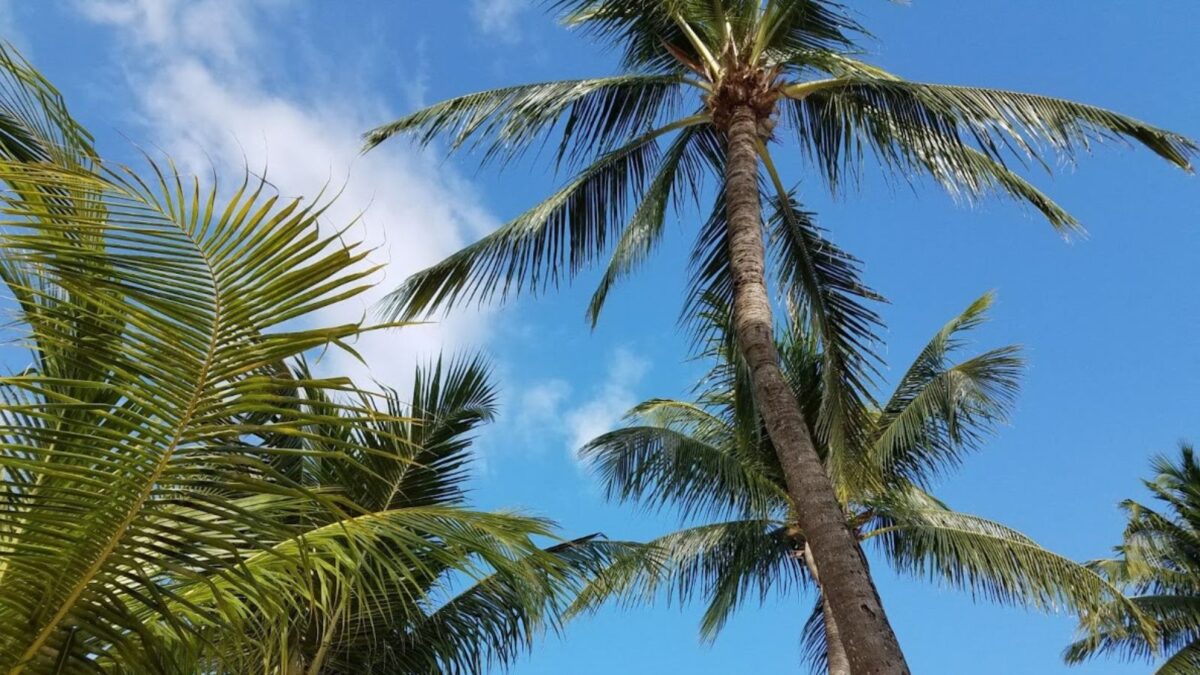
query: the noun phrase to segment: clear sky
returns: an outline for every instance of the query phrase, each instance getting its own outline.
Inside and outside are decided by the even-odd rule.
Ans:
[[[356,232],[378,247],[390,285],[520,211],[557,184],[543,163],[529,162],[498,172],[420,154],[399,144],[359,160],[357,134],[428,101],[503,84],[609,73],[613,56],[558,27],[527,0],[61,0],[0,0],[0,28],[57,84],[110,158],[137,162],[137,147],[174,154],[184,166],[237,179],[242,163],[262,168],[285,195],[312,194],[326,184],[345,189],[331,221],[365,215]],[[1059,552],[1081,559],[1105,555],[1123,526],[1115,504],[1142,495],[1139,482],[1153,454],[1173,451],[1180,438],[1200,438],[1200,292],[1199,182],[1142,152],[1105,145],[1074,169],[1037,181],[1086,224],[1091,237],[1067,245],[1034,216],[1005,202],[960,208],[935,190],[888,185],[869,172],[861,190],[832,201],[798,158],[781,164],[838,243],[867,261],[866,279],[890,299],[887,360],[898,370],[942,323],[987,289],[997,289],[1000,299],[979,346],[1022,343],[1031,362],[1013,422],[936,491],[956,508],[1006,522]],[[700,368],[683,360],[687,342],[675,326],[692,221],[684,221],[646,271],[615,293],[598,331],[589,331],[582,316],[595,274],[559,294],[363,342],[372,378],[402,385],[413,363],[445,344],[449,350],[484,349],[493,356],[504,390],[503,419],[482,437],[475,501],[483,507],[521,507],[559,520],[569,535],[601,531],[614,538],[643,538],[666,532],[676,521],[607,505],[571,453],[577,443],[611,427],[627,407],[647,397],[683,395]],[[1200,2],[1181,0],[1135,3],[1118,0],[1009,0],[1004,2],[847,0],[879,38],[871,47],[876,62],[909,78],[1027,90],[1100,104],[1200,137],[1200,63],[1194,49]],[[812,600],[790,596],[741,613],[712,647],[697,643],[698,607],[609,610],[575,623],[516,665],[515,673],[793,673],[799,665],[798,636]],[[878,585],[915,673],[1067,673],[1058,656],[1072,635],[1073,620],[990,606],[925,581],[894,577],[877,562]],[[1072,672],[1111,675],[1146,672],[1146,666],[1099,661]],[[322,366],[368,374],[341,359]],[[357,318],[361,305],[341,312]]]

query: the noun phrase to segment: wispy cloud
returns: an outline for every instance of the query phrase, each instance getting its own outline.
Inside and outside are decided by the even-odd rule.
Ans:
[[[363,241],[375,251],[371,261],[387,263],[380,286],[362,298],[327,310],[323,321],[355,321],[369,313],[371,306],[408,274],[438,260],[494,224],[469,184],[443,165],[400,142],[360,157],[360,133],[394,116],[386,102],[357,91],[352,83],[339,83],[334,55],[312,55],[318,70],[324,57],[328,73],[309,73],[322,82],[319,94],[307,95],[301,83],[282,84],[285,74],[273,69],[267,53],[272,31],[296,18],[301,8],[283,0],[82,0],[77,4],[83,15],[118,32],[126,46],[121,55],[139,110],[154,143],[168,151],[184,168],[205,175],[213,164],[238,180],[244,167],[266,171],[267,178],[286,197],[341,192],[324,221],[337,228],[358,220],[347,238]],[[363,337],[355,346],[371,366],[368,370],[346,355],[331,353],[321,368],[402,386],[408,381],[414,362],[441,348],[452,351],[487,339],[482,319],[465,315],[439,324],[376,333]]]
[[[649,367],[649,362],[622,348],[616,354],[610,365],[606,379],[592,397],[574,408],[568,410],[564,417],[569,435],[569,449],[574,453],[585,444],[598,436],[614,429],[626,413],[638,402],[636,389]]]
[[[530,0],[472,0],[472,16],[479,30],[483,33],[510,43],[518,42],[521,38],[520,17],[530,7]]]
[[[517,434],[531,444],[542,445],[548,441],[563,446],[574,457],[579,449],[594,438],[618,427],[625,414],[640,400],[638,388],[650,366],[649,362],[626,349],[619,349],[614,352],[603,379],[596,387],[577,396],[565,380],[547,379],[530,385],[516,398],[518,407],[514,412],[514,422]]]

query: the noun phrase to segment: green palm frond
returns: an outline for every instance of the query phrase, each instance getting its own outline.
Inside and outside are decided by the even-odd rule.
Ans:
[[[1176,459],[1161,455],[1153,461],[1154,479],[1143,482],[1148,490],[1165,508],[1157,510],[1129,499],[1121,505],[1129,520],[1116,558],[1094,562],[1091,567],[1134,595],[1129,599],[1136,612],[1121,603],[1110,603],[1094,616],[1081,620],[1078,640],[1068,648],[1065,657],[1069,663],[1078,663],[1102,654],[1113,654],[1127,659],[1144,661],[1166,657],[1166,662],[1155,672],[1167,674],[1194,672],[1200,652],[1200,520],[1200,467],[1192,447],[1184,445]],[[1139,630],[1138,620],[1147,617],[1153,630]]]
[[[765,146],[760,151],[775,192],[768,226],[775,251],[775,267],[781,289],[790,304],[791,311],[801,318],[820,340],[822,361],[821,408],[815,429],[830,447],[862,448],[865,443],[867,407],[873,404],[871,390],[879,361],[876,355],[877,332],[883,322],[864,302],[882,302],[883,298],[868,288],[860,279],[861,263],[828,240],[809,214],[802,209],[792,193],[786,190]],[[798,391],[802,399],[806,391]]]
[[[366,149],[372,149],[395,135],[408,135],[421,145],[428,145],[438,138],[447,138],[450,151],[470,149],[482,151],[482,161],[511,159],[545,137],[565,119],[559,153],[560,158],[572,152],[598,155],[614,148],[613,139],[632,138],[649,130],[678,104],[680,79],[676,76],[630,74],[612,77],[539,83],[479,92],[455,98],[418,111],[367,133],[365,137]]]
[[[0,379],[0,386],[13,393],[1,433],[5,439],[2,458],[10,507],[2,513],[5,565],[0,583],[0,664],[13,670],[40,669],[70,638],[74,646],[105,640],[113,653],[135,654],[137,612],[171,614],[170,589],[156,587],[154,594],[130,583],[156,569],[168,569],[179,582],[204,576],[254,540],[239,541],[236,525],[277,532],[279,525],[229,506],[211,488],[246,489],[270,468],[241,455],[241,439],[269,428],[273,434],[290,434],[287,426],[229,422],[242,414],[274,412],[297,419],[289,401],[265,399],[258,392],[274,385],[269,366],[360,333],[360,325],[291,329],[282,326],[361,291],[371,270],[361,264],[364,253],[316,227],[323,205],[279,204],[258,185],[244,184],[221,204],[217,188],[206,189],[156,165],[150,184],[124,169],[97,173],[42,165],[2,162],[0,178],[11,187],[2,204],[4,234],[0,249],[8,264],[36,269],[46,288],[57,289],[56,300],[47,306],[61,321],[30,321],[32,345],[59,349],[74,336],[73,316],[102,321],[120,334],[120,345],[73,342],[74,381],[35,369]],[[36,194],[90,194],[101,207],[63,217]],[[228,519],[208,532],[190,530],[172,504],[200,505]],[[74,653],[64,656],[66,673],[86,668],[87,657]],[[82,400],[69,393],[89,388],[109,395]],[[189,552],[185,562],[163,559],[177,550]],[[315,388],[345,386],[345,382],[304,382]],[[83,246],[71,242],[90,239],[101,244]]]
[[[370,650],[354,650],[341,656],[340,672],[388,672],[422,674],[432,672],[459,673],[477,673],[510,663],[532,646],[533,640],[548,628],[559,629],[559,612],[580,588],[582,583],[623,547],[593,535],[554,546],[523,560],[523,564],[543,573],[539,576],[497,573],[484,578],[437,606],[409,629],[375,641]]]
[[[393,317],[415,317],[464,300],[483,302],[497,296],[503,299],[520,290],[536,292],[574,277],[580,270],[594,262],[622,230],[628,205],[641,197],[659,154],[658,136],[702,122],[702,118],[693,118],[640,136],[627,145],[607,153],[551,197],[478,242],[467,247],[438,264],[414,275],[385,299],[384,314]]]
[[[1031,203],[1057,227],[1067,232],[1076,226],[1069,215],[1005,166],[1006,159],[1042,161],[1047,151],[1066,159],[1103,141],[1136,141],[1181,168],[1190,170],[1197,147],[1190,139],[1104,109],[1056,98],[998,90],[915,83],[893,78],[854,76],[801,84],[785,89],[787,110],[801,142],[832,185],[837,185],[846,168],[856,172],[864,150],[870,150],[887,166],[905,172],[929,173],[954,193],[964,192],[969,196],[984,196],[994,188]]]
[[[599,477],[609,499],[639,503],[649,509],[658,510],[670,506],[678,510],[682,520],[701,515],[714,518],[729,515],[752,518],[767,518],[786,512],[788,504],[785,492],[771,476],[768,467],[738,452],[734,436],[726,429],[713,433],[686,433],[658,426],[630,426],[608,433],[593,440],[580,451],[581,456]]]
[[[748,0],[557,0],[552,6],[563,11],[565,23],[617,47],[622,53],[624,66],[633,69],[674,72],[686,70],[700,71],[713,66],[722,54],[735,49],[765,66],[773,66],[781,56],[799,49],[837,49],[849,46],[861,27],[849,18],[841,4],[824,0],[799,0],[763,3]]]
[[[827,636],[825,626],[825,615],[822,600],[818,597],[811,612],[802,629],[800,638],[802,659],[807,665],[810,673],[816,675],[829,672],[829,658]]]
[[[309,666],[344,659],[349,651],[365,655],[386,653],[389,631],[408,626],[419,626],[428,621],[424,607],[431,599],[432,587],[448,569],[478,581],[499,576],[526,593],[510,611],[528,611],[533,602],[545,603],[541,590],[563,571],[532,543],[531,537],[552,535],[547,522],[511,515],[474,512],[459,508],[419,507],[373,512],[307,530],[239,563],[245,577],[251,578],[256,587],[271,591],[244,600],[239,592],[244,581],[226,574],[196,581],[178,590],[175,617],[199,618],[217,611],[239,619],[231,624],[240,631],[234,634],[228,625],[211,630],[225,672],[240,672],[258,662],[283,664],[300,656]],[[455,644],[429,644],[426,649],[444,648],[446,654],[454,653]]]
[[[719,147],[720,141],[714,137],[711,127],[691,126],[681,131],[664,154],[657,172],[648,185],[614,249],[609,263],[589,304],[587,315],[590,324],[595,327],[608,295],[616,283],[636,271],[654,250],[663,235],[668,210],[673,200],[677,210],[688,195],[700,194],[703,185],[705,157],[712,154],[708,149]]]
[[[867,501],[865,505],[880,521],[880,527],[864,535],[868,539],[877,538],[894,566],[903,572],[943,582],[997,602],[1052,611],[1067,609],[1086,615],[1094,613],[1106,602],[1126,602],[1120,590],[1089,568],[1043,548],[1027,536],[993,521],[949,510],[945,505],[914,487],[894,490],[883,496]]]
[[[92,136],[71,116],[58,90],[9,44],[0,42],[0,159],[26,163],[47,163],[66,168],[90,167],[95,159]]]
[[[652,603],[665,595],[670,601],[685,604],[696,598],[708,603],[701,624],[701,636],[706,640],[714,639],[733,612],[746,602],[755,598],[762,602],[773,592],[787,592],[790,588],[807,583],[807,573],[794,557],[796,543],[778,523],[765,520],[744,520],[712,524],[681,530],[643,544],[631,544],[627,550],[614,555],[612,561],[580,593],[572,609],[573,614],[592,610],[613,599],[628,605]]]
[[[990,350],[958,362],[951,359],[967,345],[963,335],[982,324],[995,297],[990,293],[979,298],[943,327],[926,345],[903,376],[875,422],[872,442],[873,464],[879,466],[886,480],[899,479],[925,485],[941,471],[959,465],[964,454],[975,448],[997,424],[1005,420],[1016,395],[1024,362],[1018,347],[1010,346]]]

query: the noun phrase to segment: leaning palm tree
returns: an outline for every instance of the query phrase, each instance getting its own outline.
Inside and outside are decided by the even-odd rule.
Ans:
[[[280,203],[258,179],[224,190],[185,178],[169,166],[151,163],[149,175],[102,163],[51,85],[9,48],[0,48],[0,277],[9,292],[17,340],[9,345],[6,362],[21,366],[0,378],[0,670],[9,673],[245,673],[248,657],[265,673],[337,672],[353,638],[356,658],[376,658],[400,648],[412,672],[478,670],[482,662],[506,660],[543,626],[586,555],[586,542],[545,551],[534,540],[552,534],[548,522],[519,515],[473,511],[462,506],[455,478],[463,468],[463,434],[490,414],[490,392],[476,363],[424,375],[412,402],[362,391],[345,378],[313,376],[301,364],[311,350],[344,348],[369,325],[329,325],[316,312],[369,287],[365,252],[317,223],[328,201]],[[456,579],[480,586],[446,602],[447,582]]]
[[[1102,139],[1129,139],[1186,169],[1195,146],[1186,138],[1109,111],[1055,98],[1005,91],[910,82],[854,57],[863,30],[836,0],[551,0],[569,25],[580,28],[621,52],[623,72],[615,76],[513,86],[461,96],[427,108],[369,132],[368,148],[401,134],[425,144],[447,138],[451,150],[478,150],[484,162],[508,160],[550,139],[558,161],[577,172],[559,191],[483,239],[409,279],[385,305],[389,316],[409,318],[466,301],[484,302],[557,286],[612,253],[587,313],[594,323],[612,287],[640,266],[661,241],[669,210],[690,217],[688,205],[705,194],[706,178],[715,189],[712,210],[697,233],[692,305],[703,293],[718,292],[730,299],[743,355],[750,364],[757,398],[817,561],[858,673],[905,673],[904,660],[816,453],[794,396],[783,379],[773,341],[772,304],[767,289],[762,210],[766,207],[780,293],[808,315],[823,341],[828,377],[846,384],[844,393],[826,397],[819,426],[837,434],[856,427],[870,363],[873,315],[859,303],[866,294],[818,231],[801,219],[783,176],[777,171],[772,148],[793,141],[832,187],[857,174],[867,153],[906,179],[929,176],[956,195],[974,198],[997,192],[1030,204],[1063,233],[1076,229],[1077,221],[1008,165],[1057,155],[1064,159]]]
[[[1164,509],[1156,509],[1133,500],[1121,504],[1129,519],[1122,544],[1115,549],[1116,557],[1092,563],[1094,568],[1133,594],[1129,604],[1107,605],[1094,622],[1081,626],[1082,638],[1067,650],[1067,662],[1079,663],[1101,654],[1117,654],[1131,659],[1150,660],[1166,656],[1165,660],[1154,672],[1158,675],[1186,675],[1200,671],[1200,463],[1191,446],[1183,446],[1177,460],[1162,455],[1153,462],[1156,477],[1144,484]],[[1138,620],[1148,617],[1155,630],[1149,635],[1138,629]]]
[[[620,553],[579,598],[574,611],[586,611],[614,598],[627,604],[667,599],[681,603],[696,599],[708,603],[700,626],[703,639],[714,639],[735,610],[753,599],[810,587],[816,589],[816,606],[803,631],[805,650],[814,672],[846,675],[853,672],[841,630],[825,592],[824,577],[787,490],[784,474],[754,398],[747,365],[724,330],[716,330],[710,354],[716,365],[698,387],[695,401],[650,400],[631,411],[631,425],[594,439],[582,451],[610,498],[652,510],[672,510],[693,525]],[[984,295],[937,332],[906,371],[885,403],[863,420],[866,446],[830,439],[817,447],[841,503],[846,525],[859,541],[873,544],[883,559],[899,572],[936,581],[1000,602],[1048,610],[1066,607],[1087,614],[1109,600],[1120,603],[1120,593],[1096,573],[1042,547],[1028,537],[997,522],[953,510],[926,491],[945,470],[954,467],[1004,419],[1016,390],[1022,361],[1017,347],[1002,347],[959,359],[967,333],[983,321],[992,298]],[[823,361],[818,343],[802,325],[784,334],[778,344],[785,377],[800,402],[810,434],[819,439]],[[728,312],[717,308],[708,314],[727,326]]]

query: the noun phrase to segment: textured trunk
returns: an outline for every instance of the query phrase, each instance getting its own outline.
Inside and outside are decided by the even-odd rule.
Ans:
[[[826,638],[828,671],[829,675],[851,675],[850,664],[827,596],[821,591],[821,603],[824,629]],[[811,548],[806,542],[803,553],[805,562],[813,579],[819,590],[821,585],[819,570],[813,558]]]
[[[906,675],[910,672],[886,616],[855,539],[850,530],[802,418],[799,405],[781,371],[775,346],[771,306],[765,283],[765,259],[756,147],[759,124],[751,107],[743,105],[734,109],[728,129],[726,180],[729,252],[734,285],[734,330],[744,358],[750,370],[756,400],[779,459],[800,524],[822,574],[823,593],[829,600],[854,675]]]

